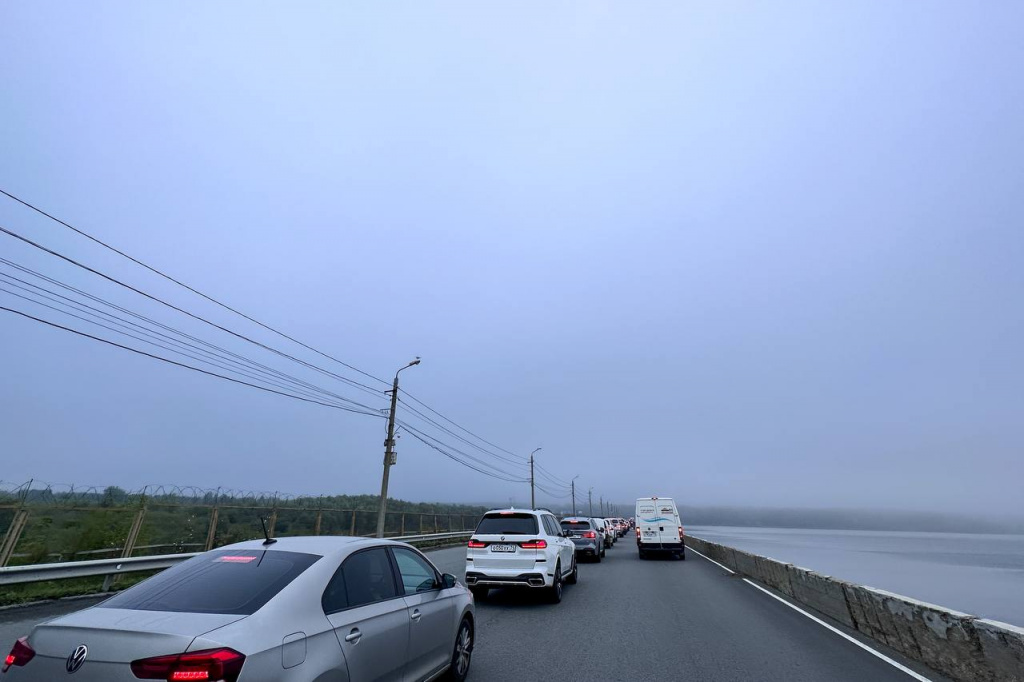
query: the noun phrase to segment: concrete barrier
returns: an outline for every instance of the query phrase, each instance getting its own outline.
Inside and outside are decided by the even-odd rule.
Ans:
[[[899,652],[955,680],[966,682],[1024,682],[1024,628],[972,616],[885,591],[853,584],[803,568],[700,539],[686,536],[686,545],[740,574],[769,586],[798,602]]]

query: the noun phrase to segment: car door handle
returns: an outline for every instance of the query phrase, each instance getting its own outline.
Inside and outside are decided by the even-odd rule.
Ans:
[[[421,619],[422,615],[418,609],[415,609],[411,614],[411,618],[412,620],[417,622]]]
[[[349,642],[354,644],[358,642],[362,635],[358,628],[355,628],[344,638],[346,642]]]

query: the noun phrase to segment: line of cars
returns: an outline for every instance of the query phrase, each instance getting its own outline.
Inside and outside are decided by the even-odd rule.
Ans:
[[[489,510],[483,517],[467,545],[466,568],[466,582],[476,599],[485,599],[493,588],[530,588],[544,591],[552,603],[561,602],[564,584],[575,584],[579,578],[578,563],[583,557],[599,562],[618,539],[630,531],[630,523],[621,518],[600,518],[571,516],[558,520],[551,511],[544,509],[509,509]]]

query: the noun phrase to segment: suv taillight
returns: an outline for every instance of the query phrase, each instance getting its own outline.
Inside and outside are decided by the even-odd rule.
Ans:
[[[583,534],[584,538],[592,539],[596,538],[596,532],[594,531],[588,531]]]
[[[520,547],[524,549],[547,549],[547,543],[544,539],[539,539],[520,543]]]
[[[468,543],[468,548],[472,548],[477,549],[484,548],[486,547],[486,543],[480,541],[474,540],[470,540]]]
[[[206,680],[213,681],[236,682],[245,660],[244,655],[230,648],[220,648],[180,654],[161,656],[133,661],[130,665],[133,674],[139,679],[164,680],[171,682],[191,680],[202,681]]]
[[[11,666],[23,666],[29,662],[35,655],[34,649],[29,645],[26,637],[22,637],[17,640],[5,660],[1,672],[6,673]]]

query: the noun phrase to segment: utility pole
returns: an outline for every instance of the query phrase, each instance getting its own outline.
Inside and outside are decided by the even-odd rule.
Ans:
[[[534,486],[535,488],[534,473],[534,454],[542,449],[540,446],[530,453],[530,476],[531,498],[531,509],[536,509]]]
[[[571,480],[572,509],[573,516],[577,515],[576,501],[575,494],[575,480],[579,477],[578,475]]]
[[[377,538],[383,538],[384,536],[390,467],[394,464],[395,455],[394,444],[395,417],[398,397],[399,373],[406,368],[420,364],[420,360],[418,356],[416,359],[400,369],[396,373],[393,384],[388,422],[387,438],[385,442],[386,447],[383,464],[383,473],[378,515],[377,532]]]
[[[603,495],[600,498],[600,506],[601,516],[604,517],[605,515],[605,511],[603,499]]]
[[[588,491],[588,497],[589,515],[593,517],[592,498],[592,489],[591,487]]]

